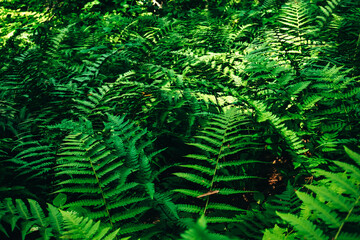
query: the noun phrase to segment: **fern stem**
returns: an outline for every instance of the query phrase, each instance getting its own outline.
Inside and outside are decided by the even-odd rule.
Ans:
[[[109,210],[107,206],[107,203],[105,198],[104,193],[102,188],[97,174],[92,162],[90,158],[88,158],[91,165],[91,167],[93,171],[96,178],[97,183],[101,192],[101,194],[104,204],[105,209],[107,213],[111,227],[113,227],[113,224],[111,216]]]
[[[334,238],[334,240],[336,240],[339,236],[343,227],[347,220],[350,216],[355,207],[355,205],[356,207],[359,201],[360,201],[360,197],[358,198],[357,199],[353,205],[353,206],[348,213],[346,217],[339,228]]]
[[[227,131],[227,129],[226,129],[223,136],[222,143],[220,147],[220,148],[217,158],[215,167],[211,182],[210,186],[210,190],[208,191],[212,191],[215,177],[218,167],[218,165],[223,148],[225,140],[225,136]],[[205,216],[206,214],[207,209],[209,202],[210,196],[208,196],[206,202],[204,209],[203,215]]]

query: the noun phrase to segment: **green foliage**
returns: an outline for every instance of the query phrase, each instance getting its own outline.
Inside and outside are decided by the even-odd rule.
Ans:
[[[261,239],[334,238],[357,239],[359,162],[343,160],[343,145],[353,149],[360,146],[359,103],[360,92],[359,77],[359,2],[350,0],[296,0],[188,1],[182,0],[160,1],[38,1],[6,0],[0,8],[0,59],[3,64],[0,68],[0,197],[1,239],[39,238],[118,239]],[[356,161],[358,157],[353,151],[345,150]]]
[[[207,226],[207,222],[205,217],[201,216],[197,221],[197,222],[190,227],[185,233],[181,234],[182,240],[201,240],[199,239],[208,240],[213,240],[217,239],[222,240],[229,240],[230,238],[217,234],[209,233],[206,228]]]
[[[294,233],[288,233],[292,237],[303,237],[311,239],[354,239],[359,238],[359,234],[357,230],[359,215],[359,204],[360,196],[359,192],[360,180],[359,169],[360,155],[345,147],[347,154],[354,160],[356,164],[350,163],[343,161],[334,161],[334,164],[338,166],[338,170],[333,172],[325,171],[321,169],[314,169],[315,176],[322,177],[313,185],[305,185],[305,187],[311,191],[311,194],[298,191],[295,193],[302,202],[300,214],[297,214],[276,212],[281,218],[297,231]],[[274,231],[271,235],[268,236],[269,232],[263,237],[267,236],[275,237],[275,234],[284,235],[285,232]]]
[[[82,217],[78,217],[74,212],[61,211],[64,223],[64,227],[63,238],[78,239],[102,239],[107,240],[116,239],[116,236],[119,229],[113,232],[109,233],[110,227],[100,227],[100,221],[94,223],[92,219]]]
[[[236,199],[239,194],[248,193],[250,190],[243,190],[247,184],[254,180],[256,177],[250,175],[246,170],[250,164],[261,162],[259,161],[243,159],[245,155],[240,152],[252,149],[258,149],[256,142],[251,142],[256,140],[256,134],[251,135],[251,130],[245,126],[250,123],[242,113],[237,108],[231,108],[222,115],[214,116],[202,132],[201,130],[202,135],[195,136],[202,141],[188,144],[200,149],[204,153],[187,155],[187,157],[196,160],[195,164],[185,164],[180,166],[187,169],[186,172],[178,172],[173,174],[194,184],[190,186],[196,186],[196,189],[176,189],[172,191],[181,193],[193,198],[199,199],[197,205],[189,204],[181,204],[178,206],[180,211],[203,214],[208,216],[206,218],[208,222],[218,222],[234,221],[231,217],[233,211],[237,212],[245,211],[238,207],[223,201],[229,197]],[[223,212],[225,210],[230,212],[227,214]],[[216,213],[219,209],[222,213]],[[219,199],[216,198],[219,194]]]
[[[119,229],[109,233],[110,227],[106,227],[99,221],[95,223],[90,218],[79,217],[75,212],[60,210],[56,207],[50,204],[48,204],[45,212],[39,203],[31,199],[25,201],[18,199],[14,200],[7,198],[0,204],[1,214],[1,222],[0,229],[8,238],[9,236],[4,226],[4,222],[10,225],[12,232],[15,228],[19,228],[21,232],[21,239],[25,239],[28,236],[41,236],[41,239],[51,239],[54,237],[58,239],[66,238],[67,239],[108,239],[106,240],[116,239],[116,235]]]
[[[127,233],[143,230],[152,226],[152,224],[146,224],[138,225],[134,224],[124,225],[127,220],[143,214],[150,209],[149,203],[145,203],[150,199],[154,199],[155,190],[154,185],[151,181],[151,176],[150,157],[145,155],[145,148],[151,144],[151,141],[140,143],[139,141],[146,133],[128,121],[125,121],[125,117],[117,117],[112,115],[108,115],[109,121],[104,123],[104,130],[103,139],[90,128],[79,131],[75,129],[64,139],[58,154],[56,175],[60,181],[57,184],[59,187],[58,193],[67,193],[72,200],[65,205],[67,208],[76,210],[80,208],[86,210],[86,215],[93,219],[101,219],[113,226],[124,226],[120,231],[120,233]],[[56,126],[59,128],[67,128],[72,127],[67,123]]]

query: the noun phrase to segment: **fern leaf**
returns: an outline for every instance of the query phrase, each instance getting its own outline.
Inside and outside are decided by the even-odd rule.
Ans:
[[[208,205],[208,209],[226,210],[231,211],[238,211],[245,212],[246,210],[238,208],[239,207],[235,207],[228,204],[214,203],[209,203]]]
[[[338,228],[341,224],[341,223],[338,216],[337,215],[334,211],[331,211],[331,208],[312,197],[307,194],[297,191],[299,192],[296,192],[297,196],[302,200],[308,209],[312,209],[318,216],[321,219],[331,228]]]
[[[35,201],[31,199],[28,199],[29,205],[30,203],[30,208],[32,215],[40,224],[40,226],[45,227],[49,226],[48,225],[48,222],[45,221],[45,215],[38,202]]]
[[[210,187],[211,184],[210,181],[204,178],[198,176],[194,174],[186,173],[174,173],[174,175],[180,177],[197,184],[201,185],[205,187]]]
[[[323,200],[329,201],[329,206],[340,210],[344,212],[346,212],[350,211],[350,209],[351,203],[344,197],[334,192],[329,190],[327,187],[323,186],[306,185],[306,188],[310,189],[320,197],[321,196]]]
[[[204,144],[198,143],[189,143],[189,145],[199,148],[205,151],[210,153],[217,154],[218,152],[217,150]]]
[[[236,194],[249,193],[254,192],[256,191],[244,190],[239,190],[227,188],[223,188],[219,189],[220,188],[216,188],[212,189],[215,191],[219,191],[218,194],[223,195],[229,195]]]
[[[193,154],[188,154],[190,155],[186,155],[185,157],[194,159],[199,160],[204,160],[209,162],[210,163],[215,163],[215,160],[211,159],[208,157],[203,155]]]
[[[209,223],[239,223],[239,220],[234,218],[220,217],[206,217],[206,221]]]
[[[340,234],[337,239],[340,240],[349,240],[358,239],[360,238],[360,234],[354,233],[349,233],[344,232],[340,233]]]
[[[346,171],[352,173],[351,175],[354,179],[355,180],[359,182],[360,182],[360,169],[354,166],[353,165],[338,161],[334,161],[334,163]]]
[[[90,219],[82,217],[77,216],[75,213],[71,212],[64,211],[60,211],[63,217],[64,221],[64,226],[65,230],[64,233],[63,238],[78,239],[105,239],[104,237],[109,231],[111,227],[100,227],[100,222],[95,223]],[[115,239],[117,232],[120,230],[118,229],[110,234],[109,233],[107,239],[112,240],[110,239]]]
[[[222,236],[218,234],[213,234],[208,232],[206,228],[207,228],[207,218],[206,220],[204,216],[202,216],[197,220],[196,224],[192,224],[188,230],[185,233],[181,234],[182,240],[193,240],[197,239],[220,240],[229,240],[229,238]]]
[[[201,172],[202,173],[206,174],[210,176],[213,174],[213,169],[211,169],[207,167],[199,165],[180,165],[180,167],[183,167],[196,170]]]
[[[198,190],[182,189],[174,189],[171,191],[176,192],[178,192],[183,194],[189,196],[196,198],[198,196],[202,194],[202,192]]]
[[[301,219],[296,216],[289,214],[281,213],[277,212],[277,216],[278,215],[284,220],[288,222],[293,226],[294,226],[299,233],[303,236],[310,239],[323,240],[328,240],[329,238],[325,236],[324,232],[315,225],[310,221],[305,219]]]
[[[338,174],[328,172],[321,169],[316,169],[315,172],[320,175],[324,176],[333,182],[336,183],[338,188],[341,189],[346,190],[344,191],[356,197],[360,196],[360,192],[357,187],[351,182],[347,180],[346,176]]]
[[[49,213],[49,221],[51,226],[54,231],[55,229],[56,234],[59,235],[62,233],[62,227],[63,221],[62,216],[58,209],[52,205],[51,204],[47,204]]]
[[[203,212],[203,208],[195,205],[182,204],[178,204],[177,207],[178,210],[180,211],[192,213],[197,213],[199,214]]]
[[[113,220],[116,221],[120,221],[125,219],[129,219],[135,217],[136,215],[145,213],[146,211],[150,209],[151,208],[146,206],[144,207],[133,208],[131,211],[125,212],[115,213],[113,216]]]
[[[143,201],[149,198],[146,197],[133,197],[129,198],[124,198],[120,200],[122,201],[111,203],[108,206],[109,211],[111,209],[123,207],[127,205],[129,205],[134,203],[138,203]]]
[[[220,147],[222,144],[222,142],[214,138],[205,136],[196,136],[196,138],[201,139],[215,146],[216,147]]]
[[[286,234],[287,230],[285,229],[280,228],[278,225],[274,225],[276,226],[272,229],[271,230],[267,229],[265,231],[262,239],[271,240],[288,240],[292,239],[291,236],[286,236]]]
[[[344,147],[345,151],[349,157],[353,159],[357,164],[358,165],[360,166],[360,154],[357,153],[351,150],[347,147],[346,146]]]
[[[258,178],[260,177],[250,176],[217,176],[214,178],[214,182],[221,182],[226,181],[224,182],[231,181],[235,181],[247,179],[253,179]]]

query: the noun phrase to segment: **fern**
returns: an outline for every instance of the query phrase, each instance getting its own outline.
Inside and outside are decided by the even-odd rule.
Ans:
[[[3,215],[0,221],[9,223],[11,225],[11,229],[13,232],[15,228],[19,228],[23,240],[28,235],[34,233],[34,231],[38,232],[44,239],[49,239],[53,236],[59,236],[62,232],[61,225],[62,219],[58,209],[48,203],[48,213],[45,214],[42,208],[39,203],[29,198],[26,202],[20,199],[16,199],[15,202],[11,199],[8,198],[2,201],[3,206],[2,213]],[[4,227],[2,227],[2,231],[7,235]]]
[[[0,58],[4,64],[0,67],[0,176],[2,184],[0,192],[3,197],[36,199],[42,208],[32,201],[11,200],[13,206],[0,205],[4,237],[18,239],[20,230],[28,237],[99,239],[109,239],[113,236],[135,239],[175,239],[190,226],[182,237],[190,239],[210,238],[221,239],[220,232],[235,238],[260,239],[265,230],[264,238],[281,239],[314,238],[333,238],[351,211],[338,236],[348,240],[358,238],[356,221],[360,221],[357,206],[353,208],[359,176],[358,166],[348,161],[339,162],[343,145],[359,146],[359,3],[351,0],[253,0],[245,1],[232,0],[164,1],[161,10],[151,11],[151,1],[116,1],[112,4],[91,2],[83,7],[84,1],[66,1],[58,5],[33,0],[25,8],[21,0],[13,3],[4,3],[0,10],[1,40]],[[68,194],[68,200],[46,210],[42,203],[52,200],[54,192]],[[309,177],[313,168],[320,176],[314,184],[302,188],[304,177]],[[196,225],[186,224],[204,214]],[[278,181],[269,182],[267,178],[276,176]],[[276,195],[287,183],[287,188],[282,194]]]
[[[296,239],[290,236],[285,236],[285,233],[289,231],[287,229],[283,229],[281,228],[277,225],[274,225],[276,226],[272,229],[266,229],[263,236],[263,239],[274,240],[283,240],[287,239],[289,240]]]
[[[309,150],[304,148],[304,146],[300,138],[295,131],[293,131],[287,128],[285,123],[284,122],[285,118],[284,120],[276,116],[270,112],[266,110],[266,105],[259,101],[255,101],[247,100],[249,102],[250,106],[254,107],[256,111],[258,114],[258,119],[257,121],[261,122],[268,121],[273,126],[289,147],[295,154],[299,155],[299,159],[300,159],[304,156],[300,155]]]
[[[339,5],[341,1],[339,0],[330,0],[324,5],[326,6],[321,6],[319,7],[321,11],[322,14],[318,16],[317,17],[317,23],[322,27],[325,25],[329,18],[331,18],[333,14],[333,12],[338,5]]]
[[[201,216],[197,221],[196,223],[191,225],[189,229],[184,233],[181,235],[181,239],[184,240],[189,240],[204,239],[213,240],[217,239],[222,240],[226,240],[231,239],[227,237],[219,234],[209,233],[207,229],[206,230],[207,225],[207,221],[205,217]]]
[[[283,25],[281,29],[285,31],[285,33],[279,33],[278,36],[281,42],[285,44],[289,44],[293,46],[299,46],[296,48],[287,48],[287,52],[291,54],[296,53],[302,54],[305,43],[304,36],[308,30],[307,26],[310,21],[309,17],[307,16],[307,12],[304,6],[300,0],[300,2],[294,1],[295,2],[290,2],[282,7],[282,13],[279,18],[279,22]]]
[[[286,189],[284,192],[278,195],[274,196],[274,198],[270,200],[267,201],[266,205],[266,209],[272,213],[278,212],[282,213],[295,213],[299,211],[300,202],[298,198],[297,197],[296,192],[297,190],[288,182]]]
[[[78,217],[74,212],[61,211],[64,223],[64,229],[63,238],[80,239],[107,239],[112,240],[110,239],[115,239],[119,229],[108,234],[110,227],[102,228],[100,226],[100,221],[94,223],[92,219],[82,217]]]
[[[338,161],[333,162],[343,171],[330,172],[319,169],[314,169],[315,174],[324,178],[315,185],[305,185],[305,187],[312,191],[316,196],[311,195],[303,192],[295,192],[299,199],[303,202],[301,207],[302,211],[299,216],[289,213],[284,213],[276,212],[280,217],[296,229],[296,233],[290,234],[291,235],[313,239],[339,239],[351,237],[359,238],[359,234],[356,228],[359,211],[358,203],[360,199],[359,185],[360,187],[358,162],[360,161],[360,155],[345,147],[345,151],[356,163],[356,165]]]
[[[191,197],[195,197],[203,201],[196,200],[201,205],[195,205],[187,204],[179,205],[179,210],[192,213],[202,213],[206,215],[209,222],[229,222],[234,221],[230,218],[222,217],[227,215],[215,215],[216,210],[237,211],[244,211],[240,208],[227,203],[218,202],[217,196],[224,196],[249,192],[249,190],[240,190],[234,187],[234,183],[240,181],[249,180],[256,177],[247,175],[246,172],[242,172],[238,167],[258,162],[249,160],[250,161],[234,159],[242,150],[256,148],[256,144],[245,140],[239,133],[247,122],[245,117],[240,114],[236,108],[233,108],[209,122],[209,126],[202,131],[203,135],[196,137],[203,142],[189,144],[203,150],[205,154],[193,154],[186,156],[196,160],[196,163],[183,165],[181,167],[189,169],[194,173],[186,172],[173,173],[178,177],[185,179],[193,184],[193,189],[189,188],[174,189],[173,191],[185,194]]]
[[[275,237],[275,233],[271,233],[273,238],[267,236],[267,234],[270,234],[269,229],[267,229],[264,234],[263,228],[264,229],[269,228],[274,226],[274,224],[279,224],[281,219],[277,216],[276,212],[283,213],[291,213],[295,214],[299,212],[301,203],[296,194],[296,191],[289,181],[285,191],[280,194],[274,196],[270,196],[264,203],[260,202],[256,203],[263,208],[257,209],[255,208],[245,214],[237,215],[238,223],[234,223],[232,227],[231,231],[236,232],[247,238],[252,239],[262,239],[267,237],[270,239],[278,239]],[[285,236],[276,236],[280,239],[285,238]],[[276,225],[273,231],[277,231]]]
[[[28,178],[29,179],[42,175],[46,175],[46,173],[50,172],[52,168],[55,164],[55,153],[51,146],[47,146],[34,139],[34,136],[28,135],[22,136],[19,140],[20,143],[17,145],[15,149],[19,150],[21,149],[14,159],[9,160],[18,165],[18,172],[22,175],[32,173]]]
[[[77,210],[81,208],[87,209],[87,215],[92,219],[101,219],[113,226],[123,226],[118,234],[128,234],[138,231],[143,231],[154,226],[154,224],[146,223],[137,223],[126,224],[131,219],[140,219],[146,212],[154,207],[167,216],[171,222],[178,218],[175,206],[165,194],[155,192],[155,186],[153,182],[150,155],[145,154],[147,148],[151,145],[151,141],[142,141],[147,130],[142,130],[124,117],[119,117],[108,114],[108,121],[104,123],[104,136],[94,134],[90,124],[80,133],[76,130],[65,138],[62,146],[58,154],[58,171],[56,175],[60,180],[58,184],[59,188],[58,192],[67,193],[75,199],[66,204],[66,208]],[[56,127],[60,128],[74,127],[65,123]],[[153,207],[150,202],[155,203]],[[82,196],[76,198],[78,194]]]
[[[137,197],[129,192],[136,190],[139,184],[135,182],[127,182],[126,180],[133,170],[139,170],[138,155],[135,145],[136,139],[139,135],[134,135],[136,130],[132,130],[123,123],[123,119],[118,119],[116,123],[122,124],[129,132],[124,134],[126,138],[133,137],[133,144],[130,140],[129,150],[119,144],[125,140],[115,134],[110,141],[116,141],[115,152],[113,152],[104,145],[104,142],[97,140],[91,135],[79,133],[71,134],[65,139],[59,154],[59,163],[57,176],[61,178],[63,176],[69,176],[69,180],[63,180],[59,182],[60,189],[57,192],[76,193],[80,193],[83,197],[67,204],[68,207],[91,207],[90,217],[96,219],[104,218],[112,225],[119,221],[133,217],[149,209],[149,207],[144,206],[140,206],[132,211],[128,212],[119,213],[120,208],[124,210],[127,205],[141,204],[147,197]],[[116,156],[116,152],[120,155]],[[125,160],[127,167],[125,166]]]
[[[54,237],[58,238],[79,239],[115,239],[119,229],[109,233],[110,228],[105,226],[99,221],[95,223],[91,219],[78,216],[77,213],[68,211],[60,210],[52,205],[48,204],[45,212],[39,203],[31,199],[25,201],[18,199],[15,200],[15,205],[12,199],[6,198],[1,204],[1,208],[0,229],[9,237],[2,223],[6,222],[10,224],[13,232],[17,227],[21,231],[22,239],[25,239],[26,236],[34,236],[34,234],[39,233],[43,239],[51,239]]]
[[[317,228],[315,224],[310,221],[305,219],[301,219],[298,217],[290,214],[286,214],[278,213],[279,216],[286,221],[292,225],[295,226],[296,230],[300,232],[304,237],[311,239],[319,239],[317,240],[326,239],[324,240],[329,239],[324,233],[322,230]]]

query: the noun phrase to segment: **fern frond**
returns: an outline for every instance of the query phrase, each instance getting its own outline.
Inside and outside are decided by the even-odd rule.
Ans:
[[[288,182],[287,186],[285,191],[278,195],[275,195],[273,199],[271,199],[267,202],[266,209],[272,212],[273,213],[277,212],[286,213],[296,213],[299,209],[300,205],[300,201],[296,195],[296,191],[292,185]]]
[[[327,200],[329,200],[329,206],[334,209],[334,208],[339,210],[340,211],[345,212],[350,211],[350,207],[351,205],[349,201],[344,197],[332,191],[329,191],[328,187],[322,186],[318,186],[306,185],[306,187],[316,193],[319,198],[322,198],[322,201]]]
[[[354,233],[350,233],[342,232],[337,239],[344,240],[349,240],[358,239],[360,236],[360,234]]]
[[[341,1],[339,0],[329,0],[325,6],[319,6],[320,9],[322,13],[322,15],[317,16],[317,22],[321,27],[325,25],[328,20],[332,15],[335,8],[339,5]]]
[[[342,192],[344,191],[349,194],[354,195],[354,197],[356,197],[360,196],[360,191],[356,185],[352,182],[350,180],[349,182],[346,175],[344,174],[338,174],[325,171],[321,169],[318,169],[314,170],[315,173],[325,177],[329,180],[336,184],[338,191]]]
[[[84,208],[88,210],[87,214],[91,219],[98,220],[103,220],[109,223],[113,226],[120,226],[130,219],[137,218],[141,218],[147,210],[152,209],[149,205],[149,199],[154,199],[155,194],[155,187],[152,181],[152,171],[150,163],[151,160],[145,152],[152,142],[142,140],[146,132],[124,118],[125,116],[119,117],[108,114],[108,121],[104,123],[106,136],[102,141],[102,136],[91,131],[87,133],[80,133],[75,129],[66,137],[58,154],[60,163],[57,167],[57,175],[61,180],[58,184],[59,190],[56,192],[62,192],[67,193],[71,196],[78,195],[66,204],[66,207],[72,209]],[[143,224],[141,223],[131,225],[125,232],[131,232],[137,229],[146,229],[150,227],[149,225],[140,226]],[[163,204],[170,206],[170,201],[164,202]],[[134,180],[129,182],[130,177]]]
[[[295,194],[303,201],[301,213],[297,215],[288,213],[287,214],[278,212],[277,213],[281,218],[287,222],[298,231],[289,235],[295,237],[303,237],[315,239],[343,239],[339,236],[344,236],[344,240],[351,236],[358,236],[355,225],[359,218],[360,184],[358,177],[358,167],[347,163],[336,161],[335,164],[344,169],[344,172],[335,171],[331,172],[320,169],[313,170],[317,175],[323,178],[314,185],[305,185],[305,187],[313,191],[314,196],[298,191]]]
[[[90,218],[79,217],[76,213],[72,212],[64,211],[60,211],[63,218],[64,224],[64,230],[63,237],[73,239],[106,239],[108,240],[115,239],[119,229],[109,233],[110,227],[100,227],[100,221],[94,223]]]
[[[49,239],[54,236],[61,236],[63,229],[63,220],[58,209],[52,205],[48,204],[48,209],[44,210],[37,201],[30,199],[26,201],[19,199],[15,199],[15,205],[13,199],[7,198],[4,199],[2,204],[3,208],[2,214],[0,217],[0,222],[6,222],[10,224],[12,232],[16,227],[20,229],[22,237],[25,239],[26,236],[31,234],[30,228],[37,229],[43,239]]]
[[[19,175],[27,175],[31,173],[31,176],[28,177],[29,179],[44,175],[51,171],[55,164],[55,153],[51,146],[43,144],[38,141],[34,141],[35,136],[31,135],[27,135],[22,138],[19,143],[15,148],[20,151],[14,158],[9,160],[19,166],[18,169]]]
[[[327,240],[329,239],[324,233],[322,230],[317,228],[311,221],[297,217],[297,216],[290,214],[281,213],[277,213],[281,218],[288,222],[293,226],[294,226],[299,233],[303,236],[310,239],[323,240]]]
[[[208,205],[208,209],[212,209],[232,211],[246,212],[247,210],[242,209],[237,207],[232,206],[228,204],[216,203],[209,203]]]
[[[283,229],[278,226],[279,225],[274,225],[276,226],[272,229],[266,229],[263,236],[263,239],[274,240],[286,240],[290,238],[287,236],[286,235],[287,229]]]
[[[180,166],[187,168],[191,172],[178,172],[173,174],[176,176],[191,182],[193,185],[186,188],[172,190],[184,194],[188,197],[193,197],[200,198],[205,200],[205,206],[201,206],[202,202],[197,201],[198,205],[191,204],[192,208],[187,208],[185,203],[178,210],[187,212],[196,213],[203,209],[202,212],[206,213],[208,209],[213,213],[209,222],[228,222],[234,221],[226,216],[221,210],[224,210],[237,212],[242,211],[240,208],[224,202],[221,200],[221,196],[232,195],[251,192],[250,190],[242,190],[235,186],[242,181],[257,179],[257,177],[245,174],[238,168],[249,166],[247,165],[261,162],[254,160],[235,160],[237,155],[243,150],[253,148],[257,145],[255,141],[247,140],[255,136],[249,134],[249,130],[245,127],[248,121],[244,115],[236,108],[230,108],[226,113],[214,116],[200,136],[195,138],[200,142],[188,144],[196,147],[206,154],[202,155],[198,154],[187,155],[186,157],[191,157],[196,161],[191,164],[185,164]]]
[[[203,216],[201,217],[200,217],[196,223],[191,226],[190,227],[185,233],[181,234],[182,240],[192,240],[199,239],[218,240],[228,240],[231,238],[217,234],[209,233],[206,228],[207,228],[207,222],[210,222]]]
[[[177,207],[179,211],[181,211],[191,213],[196,213],[200,214],[204,211],[203,210],[201,207],[194,205],[182,204],[178,204]]]
[[[211,176],[211,175],[213,172],[211,168],[199,165],[180,165],[180,167],[183,167],[196,170],[201,172],[202,173],[206,174],[210,176]]]
[[[211,186],[211,182],[208,180],[195,174],[185,173],[181,173],[181,172],[179,173],[174,173],[174,175],[185,179],[192,182],[196,184],[198,184],[205,187],[209,187]]]
[[[174,189],[171,191],[176,192],[178,192],[188,196],[194,197],[195,198],[203,194],[204,193],[198,190],[184,189]]]
[[[360,166],[360,154],[357,153],[351,150],[347,147],[346,146],[344,147],[345,151],[350,158],[354,160],[357,164],[358,165]]]
[[[239,220],[234,218],[218,217],[206,217],[207,222],[210,223],[239,223]]]
[[[296,192],[297,196],[302,200],[304,205],[305,205],[306,210],[307,209],[315,210],[314,211],[320,220],[321,219],[331,228],[338,228],[341,224],[341,223],[338,216],[335,212],[331,211],[331,208],[325,205],[321,202],[316,199],[315,199],[307,194],[300,192]]]

